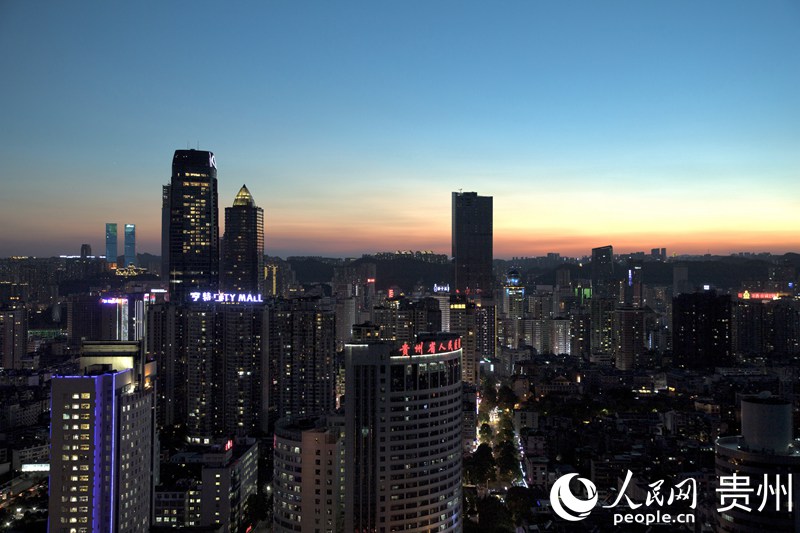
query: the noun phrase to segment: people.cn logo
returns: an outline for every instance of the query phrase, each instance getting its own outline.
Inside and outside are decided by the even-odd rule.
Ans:
[[[575,473],[560,477],[553,485],[550,492],[550,499],[552,508],[559,517],[569,521],[579,521],[585,519],[598,502],[598,495],[596,487],[592,481],[584,478],[578,478],[578,481],[584,486],[589,498],[585,500],[577,498],[571,491],[569,487],[570,481],[579,475]]]

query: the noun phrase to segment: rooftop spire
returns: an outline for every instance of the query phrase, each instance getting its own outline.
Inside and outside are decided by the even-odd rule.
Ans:
[[[244,206],[255,207],[254,199],[244,183],[243,185],[237,194],[233,203],[233,207],[240,206]]]

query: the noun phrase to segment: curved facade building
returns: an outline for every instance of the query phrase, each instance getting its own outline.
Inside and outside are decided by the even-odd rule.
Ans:
[[[345,531],[385,532],[462,531],[461,489],[462,467],[462,426],[461,337],[451,334],[421,334],[416,341],[397,346],[390,344],[350,344],[345,346],[345,458]]]
[[[767,531],[800,531],[800,443],[800,439],[792,440],[792,402],[766,395],[741,399],[742,435],[718,438],[715,449],[718,484],[717,514],[718,532],[761,533]],[[722,480],[726,477],[730,480],[734,475],[748,482],[735,494],[723,487]],[[723,510],[719,510],[729,506],[735,497],[739,505]]]

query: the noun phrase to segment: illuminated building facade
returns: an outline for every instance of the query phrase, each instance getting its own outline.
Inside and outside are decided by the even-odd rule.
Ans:
[[[462,531],[462,499],[463,393],[461,377],[461,343],[458,335],[439,333],[419,337],[413,343],[348,344],[345,348],[346,387],[345,400],[345,454],[347,461],[345,472],[345,531]]]
[[[176,150],[173,158],[171,183],[168,190],[163,191],[162,199],[169,202],[169,219],[162,215],[162,222],[168,222],[168,228],[162,228],[162,236],[168,237],[168,270],[166,276],[169,281],[170,297],[181,302],[190,291],[207,290],[216,291],[219,281],[219,246],[217,172],[214,154],[208,151],[190,150]]]
[[[118,254],[117,223],[106,223],[105,228],[105,247],[106,261],[110,267],[115,268],[117,260]]]
[[[492,359],[496,357],[497,351],[497,306],[484,303],[477,306],[475,314],[475,336],[476,352],[477,356],[487,359]]]
[[[137,383],[132,369],[118,371],[106,366],[89,368],[83,376],[56,376],[52,378],[50,495],[49,504],[49,531],[62,533],[117,532],[148,532],[150,525],[153,430],[152,424],[153,390]]]
[[[455,288],[457,293],[493,298],[494,279],[492,267],[493,255],[493,198],[489,196],[480,196],[475,192],[452,192],[452,254],[455,265]]]
[[[246,186],[243,185],[236,196],[232,207],[225,208],[225,232],[223,240],[223,256],[221,284],[222,290],[242,292],[263,293],[264,285],[264,217],[263,210],[255,205],[253,198]]]
[[[452,295],[450,306],[450,332],[459,336],[462,341],[462,357],[461,362],[462,378],[465,382],[476,386],[480,384],[479,367],[480,355],[478,351],[476,330],[477,326],[477,306],[474,302],[470,301],[463,295]]]
[[[174,398],[172,402],[183,400],[187,402],[187,429],[191,442],[209,444],[217,437],[254,435],[261,428],[263,403],[262,384],[265,379],[262,375],[265,336],[264,307],[256,304],[214,303],[190,305],[184,310],[186,350],[186,398]]]
[[[124,224],[124,261],[126,267],[135,266],[137,262],[136,255],[136,237],[135,224]]]

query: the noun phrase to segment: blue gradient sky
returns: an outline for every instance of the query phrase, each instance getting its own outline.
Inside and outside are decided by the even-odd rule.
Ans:
[[[140,250],[159,254],[161,185],[168,182],[172,152],[187,145],[216,152],[221,207],[228,206],[244,182],[265,212],[268,254],[359,255],[364,252],[413,248],[450,253],[450,191],[461,189],[494,196],[496,256],[588,253],[590,247],[612,243],[619,252],[666,246],[670,252],[800,251],[800,3],[792,1],[408,2],[41,2],[0,1],[0,255],[77,253],[83,241],[102,254],[104,222],[136,223]]]

